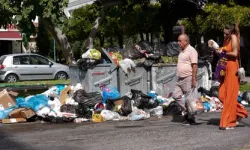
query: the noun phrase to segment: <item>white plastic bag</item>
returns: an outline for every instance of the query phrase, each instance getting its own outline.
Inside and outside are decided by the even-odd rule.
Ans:
[[[135,109],[134,111],[133,109],[133,113],[132,111],[128,116],[128,120],[130,120],[134,121],[146,119],[150,118],[150,114],[145,112],[146,111],[144,111],[140,109]]]
[[[213,43],[212,46],[214,49],[219,49],[219,46],[214,40],[210,39],[212,40],[208,40],[211,41]]]
[[[120,120],[120,115],[116,112],[115,112],[108,110],[102,110],[101,113],[102,118],[103,117],[105,121],[112,120]]]
[[[88,50],[84,53],[82,54],[82,58],[91,58],[89,57],[90,55],[90,49]]]
[[[150,114],[151,115],[157,117],[161,117],[163,114],[163,107],[161,106],[159,106],[155,108],[149,110]]]
[[[199,98],[200,98],[200,94],[198,93],[197,88],[194,88],[190,90],[191,91],[186,94],[187,95],[186,98],[186,104],[188,109],[188,113],[193,114],[199,114],[203,112],[204,112],[204,106],[202,102]]]
[[[131,71],[131,69],[136,67],[136,65],[134,61],[130,59],[126,58],[123,60],[119,61],[119,65],[121,68],[125,73],[126,75],[130,69]]]

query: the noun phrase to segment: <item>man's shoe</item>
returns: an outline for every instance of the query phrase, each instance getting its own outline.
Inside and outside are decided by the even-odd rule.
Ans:
[[[190,126],[191,125],[188,120],[184,120],[186,121],[182,122],[182,125],[185,126]]]
[[[188,119],[188,121],[190,124],[191,125],[196,125],[197,124],[195,120],[196,119]]]

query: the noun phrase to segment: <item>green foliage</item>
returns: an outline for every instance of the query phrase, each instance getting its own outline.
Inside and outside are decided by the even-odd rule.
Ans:
[[[63,22],[64,20],[64,14],[63,9],[67,6],[68,2],[68,0],[21,0],[23,1],[17,0],[0,0],[1,6],[0,5],[0,10],[1,18],[0,25],[5,25],[9,23],[17,22],[22,32],[26,33],[29,35],[35,32],[34,26],[31,20],[35,20],[36,16],[38,16],[44,19],[48,19],[49,20],[55,24],[59,24]],[[14,18],[12,17],[15,16]]]
[[[105,10],[105,17],[101,25],[98,30],[97,37],[102,38],[100,37],[105,37],[106,41],[112,39],[113,42],[109,43],[105,41],[103,46],[110,46],[117,41],[117,36],[129,37],[134,36],[140,33],[145,33],[160,32],[160,25],[159,21],[156,16],[158,15],[160,6],[159,3],[153,4],[149,4],[149,1],[145,0],[137,1],[130,0],[132,1],[127,1],[127,3],[123,5],[116,5]],[[91,5],[85,5],[85,6],[75,10],[73,12],[72,18],[71,18],[65,22],[64,31],[71,42],[75,48],[73,48],[75,52],[80,53],[82,45],[80,47],[79,41],[83,41],[87,39],[90,32],[93,26],[95,19],[100,16],[99,11],[101,9],[99,5],[95,4]],[[100,46],[100,40],[96,38],[94,43],[96,46]],[[73,41],[77,41],[76,43]]]
[[[243,28],[249,26],[250,26],[250,8],[245,6],[237,5],[233,3],[232,2],[229,6],[224,4],[217,4],[213,3],[206,6],[205,10],[206,14],[202,15],[198,15],[196,18],[196,22],[197,22],[199,28],[198,30],[199,34],[205,34],[212,31],[222,31],[223,28],[226,24],[230,24],[235,23],[239,21],[240,23],[240,27]],[[190,32],[195,32],[195,29],[192,23],[187,19],[183,20],[182,21],[182,22]]]
[[[98,8],[96,5],[87,5],[85,6],[80,8],[73,11],[72,18],[70,18],[64,22],[64,26],[63,30],[66,34],[68,38],[70,41],[74,41],[83,40],[87,38],[92,28],[93,24],[95,20],[98,16],[99,15]]]

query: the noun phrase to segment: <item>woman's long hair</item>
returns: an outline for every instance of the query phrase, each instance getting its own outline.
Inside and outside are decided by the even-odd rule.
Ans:
[[[231,34],[235,34],[239,40],[240,38],[240,34],[239,23],[235,23],[237,24],[226,25],[225,28],[226,30],[230,30],[231,32]]]
[[[230,30],[231,32],[231,34],[235,34],[238,40],[238,58],[240,55],[240,34],[239,23],[234,23],[236,24],[226,25],[225,28],[226,30]]]

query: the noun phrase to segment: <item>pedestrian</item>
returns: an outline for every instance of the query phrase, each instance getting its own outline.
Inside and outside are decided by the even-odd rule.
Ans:
[[[226,52],[227,60],[225,75],[224,79],[220,81],[219,94],[219,98],[223,105],[220,122],[219,129],[224,130],[230,129],[234,129],[238,123],[242,118],[246,118],[248,116],[248,112],[243,108],[243,106],[238,103],[237,100],[239,90],[240,82],[237,72],[238,72],[239,66],[240,43],[240,32],[237,24],[233,24],[235,25],[226,25],[224,29],[224,42],[222,51],[215,49],[216,53],[219,54],[223,51]],[[211,43],[210,46],[211,48]]]
[[[181,34],[178,38],[178,43],[181,49],[181,50],[178,57],[177,70],[177,78],[178,78],[175,86],[173,94],[173,98],[179,103],[182,108],[182,114],[184,117],[184,121],[183,119],[182,125],[189,125],[196,124],[194,116],[188,113],[188,110],[185,103],[182,98],[182,96],[189,92],[194,88],[196,87],[197,72],[198,54],[196,50],[189,43],[189,37],[185,34]]]

